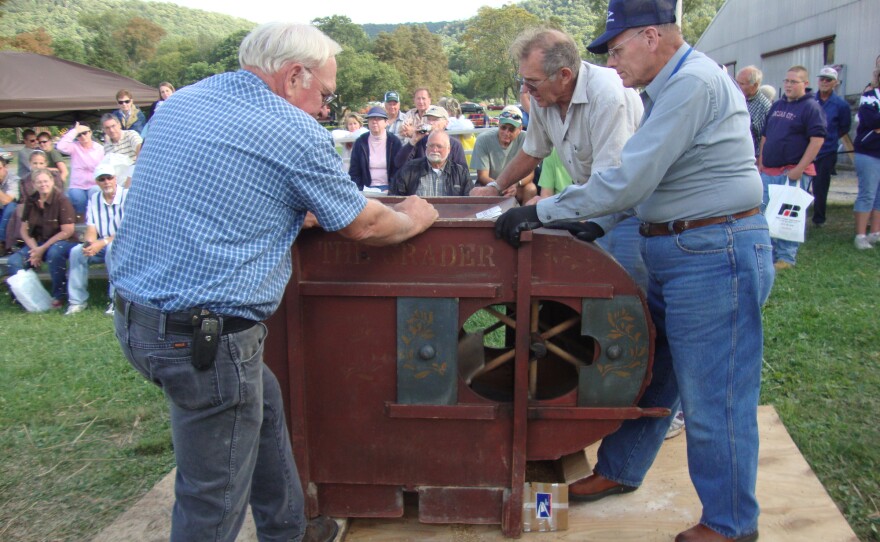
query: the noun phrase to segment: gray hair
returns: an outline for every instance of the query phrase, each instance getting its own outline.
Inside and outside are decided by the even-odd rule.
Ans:
[[[760,86],[763,80],[763,74],[760,69],[753,65],[748,65],[741,69],[740,72],[748,75],[749,84],[756,85]]]
[[[111,113],[107,113],[102,115],[100,119],[100,123],[102,127],[105,122],[110,120],[115,121],[121,126],[121,123],[118,118]]]
[[[511,56],[515,59],[522,61],[535,50],[541,50],[544,55],[542,65],[545,75],[551,76],[565,66],[576,74],[579,72],[581,60],[576,43],[570,36],[561,31],[545,27],[534,27],[524,31],[514,40],[509,49]]]
[[[292,62],[302,63],[306,68],[318,68],[342,50],[339,44],[315,27],[310,25],[281,22],[270,22],[258,26],[245,37],[240,46],[239,53],[239,62],[242,68],[254,67],[266,74],[274,74],[281,70],[285,64]]]
[[[776,89],[770,85],[765,85],[760,86],[758,90],[768,98],[772,102],[776,99]]]

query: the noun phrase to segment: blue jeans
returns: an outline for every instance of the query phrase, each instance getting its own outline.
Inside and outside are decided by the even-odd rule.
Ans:
[[[9,220],[14,216],[15,210],[18,204],[14,201],[9,203],[2,208],[2,214],[0,214],[0,242],[4,242],[6,235],[6,231]]]
[[[55,299],[60,299],[66,293],[67,265],[69,253],[76,243],[66,240],[54,242],[43,255],[43,262],[48,265],[52,286],[51,296]],[[8,269],[10,276],[23,269],[31,268],[29,261],[30,247],[26,245],[8,258]]]
[[[677,235],[644,238],[643,255],[649,274],[648,304],[657,331],[652,379],[638,405],[645,407],[683,408],[687,425],[686,437],[689,473],[703,507],[701,523],[728,537],[739,537],[756,531],[759,509],[755,494],[758,459],[758,433],[757,416],[763,347],[761,308],[769,294],[774,278],[768,227],[764,215],[758,215],[686,231]],[[618,431],[604,438],[599,449],[596,472],[613,481],[630,486],[640,486],[663,441],[672,417],[626,420]]]
[[[773,262],[781,260],[786,262],[792,265],[796,264],[797,253],[800,243],[788,240],[772,238],[773,254]],[[769,185],[773,184],[780,185],[787,184],[790,186],[794,186],[799,182],[790,180],[786,174],[772,176],[761,172],[761,176],[763,183],[763,198],[761,211],[764,212],[769,202]],[[799,183],[799,187],[804,190],[808,189],[812,182],[812,177],[808,175],[802,175]]]
[[[83,244],[78,244],[71,250],[69,260],[68,285],[68,297],[70,304],[78,305],[86,303],[89,297],[87,286],[88,278],[88,269],[89,265],[104,263],[109,260],[110,245],[104,248],[93,256],[88,257],[83,254]],[[109,298],[113,301],[114,291],[113,283],[110,283],[108,293]],[[109,274],[109,262],[106,266]]]
[[[646,268],[642,256],[640,246],[642,238],[639,233],[640,220],[634,216],[624,220],[619,223],[602,237],[596,240],[601,247],[613,255],[616,260],[622,265],[637,284],[643,291],[647,291],[648,278]]]
[[[858,194],[854,206],[854,212],[869,213],[872,211],[880,212],[880,158],[875,157],[860,153],[855,153],[855,164],[858,181]]]
[[[246,507],[250,503],[261,542],[300,540],[305,530],[304,500],[285,422],[281,391],[278,381],[262,360],[266,326],[259,324],[238,333],[223,335],[214,365],[205,370],[196,370],[191,363],[191,335],[164,333],[131,321],[128,316],[131,305],[117,308],[114,317],[117,338],[127,359],[146,379],[161,387],[170,409],[172,436],[177,467],[171,538],[171,542],[234,542],[244,520]]]
[[[67,191],[67,196],[74,208],[76,214],[82,216],[86,213],[89,197],[101,189],[96,186],[88,189],[74,188],[69,188]]]

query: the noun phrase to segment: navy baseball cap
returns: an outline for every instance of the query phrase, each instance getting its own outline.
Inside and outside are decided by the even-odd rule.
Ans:
[[[587,47],[590,52],[596,54],[606,54],[608,50],[608,42],[629,28],[666,24],[676,22],[675,5],[674,0],[610,0],[607,14],[606,29],[604,33]]]
[[[394,102],[399,102],[399,95],[397,92],[393,91],[387,91],[384,97],[384,101],[387,102],[393,101]]]
[[[370,118],[379,118],[388,119],[387,113],[385,109],[379,106],[373,106],[366,115],[365,118],[369,119]]]

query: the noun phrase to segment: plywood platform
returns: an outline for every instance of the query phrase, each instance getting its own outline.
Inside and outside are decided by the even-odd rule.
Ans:
[[[552,533],[523,533],[523,540],[537,542],[566,541],[615,542],[669,542],[679,532],[696,523],[700,515],[700,505],[687,473],[684,437],[667,440],[642,487],[634,493],[609,498],[596,503],[573,503],[570,509],[569,530]],[[857,538],[797,449],[772,407],[761,407],[759,413],[761,437],[758,496],[762,509],[759,526],[761,542],[858,542]],[[419,523],[414,516],[398,519],[358,519],[343,523],[339,539],[348,542],[482,542],[507,540],[502,536],[499,526],[458,525],[428,525]],[[166,541],[170,530],[170,512],[173,499],[173,473],[169,475],[143,499],[98,536],[93,542]],[[237,541],[250,542],[257,540],[252,522],[249,518]],[[591,461],[595,462],[595,447],[589,450]]]

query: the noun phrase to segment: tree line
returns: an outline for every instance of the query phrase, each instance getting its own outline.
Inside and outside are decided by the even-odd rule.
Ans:
[[[583,58],[600,64],[605,61],[586,52],[586,45],[604,30],[606,0],[527,0],[498,8],[482,7],[472,19],[441,23],[392,25],[356,25],[347,16],[335,15],[311,21],[344,47],[338,59],[337,93],[341,96],[337,104],[359,109],[370,101],[379,101],[387,90],[398,90],[405,102],[419,86],[428,88],[433,96],[453,96],[461,100],[491,100],[508,103],[517,100],[516,64],[506,51],[521,29],[541,24],[567,31],[581,47]],[[238,69],[237,51],[240,42],[255,24],[227,16],[158,3],[146,3],[134,0],[0,0],[4,6],[3,27],[13,31],[10,35],[0,37],[0,49],[12,49],[52,55],[122,74],[154,86],[165,79],[180,87],[217,73]],[[686,39],[693,44],[725,0],[684,0],[684,31]]]

